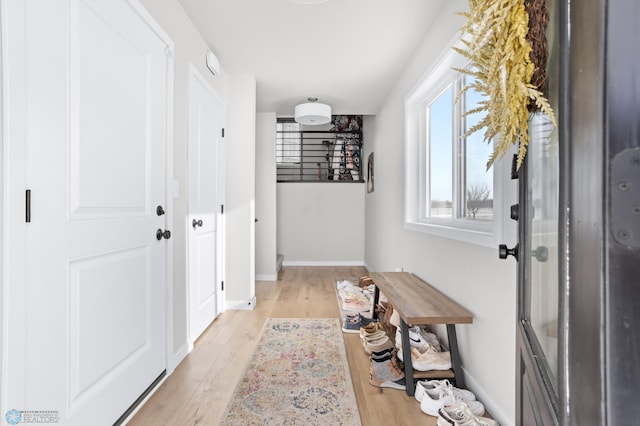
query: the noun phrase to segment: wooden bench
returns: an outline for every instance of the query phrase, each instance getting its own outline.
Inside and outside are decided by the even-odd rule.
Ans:
[[[412,274],[404,272],[385,272],[371,274],[375,284],[374,304],[378,304],[380,291],[382,291],[399,315],[405,368],[406,394],[413,397],[415,390],[415,380],[422,379],[452,379],[456,386],[464,388],[464,377],[462,371],[456,333],[455,324],[472,323],[474,317],[467,310],[433,287]],[[411,361],[409,337],[408,332],[408,324],[416,325],[445,324],[447,332],[449,350],[451,357],[452,369],[444,371],[433,370],[426,372],[414,372]]]

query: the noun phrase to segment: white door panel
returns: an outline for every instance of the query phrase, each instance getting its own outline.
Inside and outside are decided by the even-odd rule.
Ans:
[[[190,75],[189,126],[189,283],[189,340],[191,345],[213,320],[219,312],[218,308],[221,296],[219,287],[220,279],[220,265],[217,247],[219,243],[218,223],[219,217],[218,210],[221,203],[221,196],[219,192],[220,176],[219,162],[224,114],[223,104],[199,73],[192,66]]]
[[[197,272],[199,276],[196,279],[199,284],[196,297],[197,305],[198,310],[206,308],[210,303],[215,303],[216,291],[216,283],[215,279],[216,273],[216,254],[215,250],[216,246],[216,236],[215,232],[198,232],[194,238],[196,239],[197,251],[193,254],[198,257],[196,260],[199,266]]]
[[[24,84],[12,86],[8,93],[9,107],[15,113],[6,124],[23,128],[10,143],[27,147],[23,155],[10,156],[11,161],[22,161],[26,171],[23,184],[32,191],[32,223],[11,222],[25,230],[26,249],[9,255],[18,260],[25,258],[25,269],[12,272],[19,281],[9,282],[10,305],[17,307],[8,313],[10,328],[5,339],[19,342],[7,348],[7,367],[15,373],[7,378],[6,388],[22,390],[4,395],[3,404],[19,410],[54,410],[65,425],[112,424],[165,369],[165,338],[166,240],[156,240],[155,229],[165,229],[166,216],[156,216],[155,207],[165,203],[167,123],[167,68],[166,45],[131,4],[124,0],[16,1],[7,1],[9,45],[24,46],[23,58],[9,48],[7,66],[9,76],[24,74]],[[18,205],[24,211],[24,200]]]

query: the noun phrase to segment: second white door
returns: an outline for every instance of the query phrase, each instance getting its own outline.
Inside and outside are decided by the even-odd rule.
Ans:
[[[224,108],[223,103],[195,68],[191,67],[190,74],[189,126],[188,147],[189,179],[188,223],[189,311],[189,341],[191,345],[215,318],[219,312],[222,285],[220,261],[222,257],[219,225],[222,194],[221,188],[222,182],[219,164],[223,136]]]

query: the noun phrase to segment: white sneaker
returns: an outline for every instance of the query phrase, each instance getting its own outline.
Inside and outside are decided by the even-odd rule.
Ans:
[[[408,329],[408,334],[409,338],[410,346],[415,348],[422,349],[429,344],[432,344],[428,341],[435,339],[438,348],[440,346],[436,336],[434,334],[430,333],[423,332],[418,326],[413,326]],[[399,327],[398,329],[397,327],[395,339],[396,345],[398,349],[402,348],[401,332]],[[430,334],[432,336],[427,336]]]
[[[414,396],[419,403],[422,399],[425,392],[429,394],[432,398],[436,398],[440,389],[450,389],[453,393],[458,395],[461,400],[468,401],[476,400],[476,396],[471,391],[454,387],[451,384],[448,380],[444,379],[445,380],[434,380],[418,381],[416,384],[415,392]]]
[[[499,426],[495,420],[484,417],[480,417],[474,414],[466,403],[462,402],[454,407],[444,407],[438,410],[438,415],[437,426],[449,426],[453,425],[466,426]]]
[[[433,333],[429,332],[424,329],[420,328],[420,333],[430,345],[434,348],[439,352],[442,350],[440,343],[437,336]]]
[[[478,401],[464,401],[458,396],[446,389],[440,389],[435,397],[426,392],[423,395],[422,400],[420,403],[420,409],[425,413],[432,416],[438,416],[438,412],[441,408],[454,409],[464,402],[472,414],[480,416],[485,412],[484,406]]]
[[[421,349],[425,352],[422,352],[416,348],[411,348],[411,360],[413,369],[419,371],[443,370],[447,370],[451,368],[451,361],[449,352],[437,352],[434,348],[427,344],[426,346]],[[398,349],[398,356],[402,362],[403,360],[402,349]]]

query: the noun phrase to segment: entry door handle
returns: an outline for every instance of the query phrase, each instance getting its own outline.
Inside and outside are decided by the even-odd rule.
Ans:
[[[203,222],[200,218],[200,220],[193,219],[192,224],[194,231],[198,226],[202,227],[203,226]]]
[[[171,235],[171,232],[168,230],[157,229],[156,234],[157,241],[163,239],[161,238],[170,239]]]
[[[510,255],[514,256],[515,259],[518,260],[519,252],[519,244],[516,244],[516,246],[510,249],[504,244],[500,244],[499,247],[499,258],[502,259],[506,259]]]

